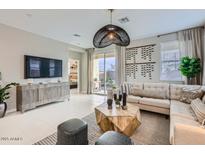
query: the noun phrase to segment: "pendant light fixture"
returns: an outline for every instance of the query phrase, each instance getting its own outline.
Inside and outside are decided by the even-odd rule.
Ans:
[[[128,46],[130,44],[130,40],[129,36],[125,30],[120,27],[117,26],[112,24],[112,17],[113,9],[109,9],[110,13],[110,24],[107,25],[98,30],[93,39],[93,43],[94,47],[99,48],[103,48],[108,46],[112,44],[115,44],[119,46]]]

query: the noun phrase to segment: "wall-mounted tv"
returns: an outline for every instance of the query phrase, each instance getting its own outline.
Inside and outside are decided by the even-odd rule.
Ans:
[[[47,78],[62,77],[62,60],[46,58],[40,57],[38,57],[26,55],[24,56],[25,64],[25,72],[24,77],[25,79],[32,78]]]

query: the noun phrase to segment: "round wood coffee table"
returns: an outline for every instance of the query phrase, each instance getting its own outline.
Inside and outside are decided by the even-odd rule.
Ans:
[[[135,105],[129,103],[128,105],[127,103],[127,110],[123,110],[120,108],[116,108],[114,104],[112,110],[108,110],[108,108],[107,103],[103,103],[95,108],[96,119],[97,123],[103,132],[107,131],[112,130],[119,132],[128,136],[131,136],[135,131],[141,124],[141,119],[140,112],[139,108]]]

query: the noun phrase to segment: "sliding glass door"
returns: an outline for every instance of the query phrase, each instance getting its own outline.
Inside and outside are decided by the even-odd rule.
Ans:
[[[115,82],[115,58],[114,53],[102,53],[98,54],[95,54],[94,65],[94,75],[93,88],[93,92],[95,93],[102,94],[106,94],[107,89],[112,87]]]

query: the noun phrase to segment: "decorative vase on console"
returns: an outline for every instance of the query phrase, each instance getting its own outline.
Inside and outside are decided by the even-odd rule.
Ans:
[[[107,90],[107,99],[108,109],[112,109],[113,95],[113,91],[114,90],[111,89]]]

